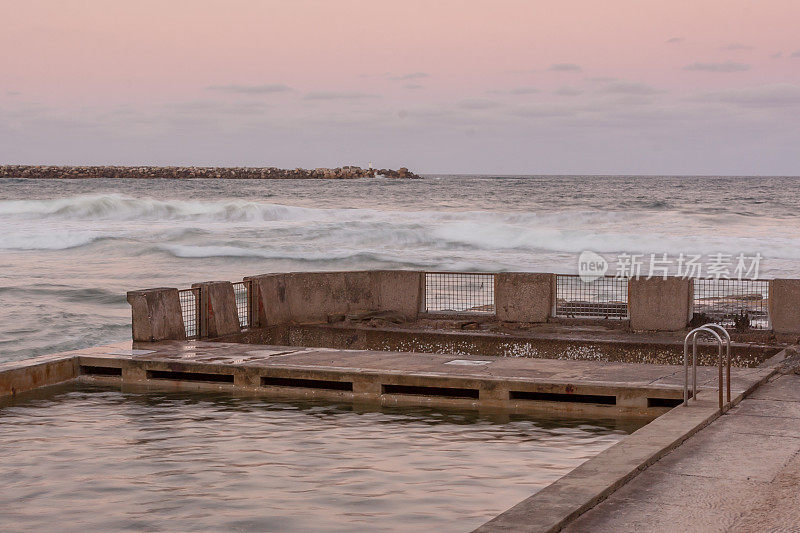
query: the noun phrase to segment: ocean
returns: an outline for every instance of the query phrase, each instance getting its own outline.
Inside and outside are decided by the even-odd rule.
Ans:
[[[129,290],[161,286],[186,287],[195,281],[228,279],[271,272],[386,268],[467,271],[531,271],[576,273],[579,253],[589,250],[607,258],[613,269],[614,258],[624,253],[673,258],[683,254],[760,257],[758,278],[800,277],[800,177],[512,176],[435,175],[419,180],[102,180],[0,180],[0,361],[16,360],[130,338],[130,311],[124,295]]]

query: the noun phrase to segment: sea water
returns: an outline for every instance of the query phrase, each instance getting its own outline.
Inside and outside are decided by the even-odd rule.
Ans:
[[[800,277],[800,177],[428,176],[420,180],[91,180],[0,180],[0,362],[130,338],[130,309],[124,298],[127,290],[164,286],[185,287],[194,282],[213,279],[240,280],[243,276],[282,271],[387,268],[475,271],[513,271],[576,272],[579,253],[588,249],[610,258],[619,253],[762,255],[759,277]]]

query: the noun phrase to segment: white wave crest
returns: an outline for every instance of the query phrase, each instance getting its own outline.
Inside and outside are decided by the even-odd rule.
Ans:
[[[89,231],[51,231],[47,232],[0,233],[0,250],[12,251],[17,250],[64,250],[84,246],[109,236]]]
[[[145,220],[156,221],[160,220],[229,221],[285,220],[315,218],[322,210],[243,200],[206,201],[198,200],[164,200],[152,198],[138,198],[120,194],[95,194],[58,199],[38,200],[10,200],[0,201],[0,216],[12,216],[16,218],[50,218],[72,220]]]

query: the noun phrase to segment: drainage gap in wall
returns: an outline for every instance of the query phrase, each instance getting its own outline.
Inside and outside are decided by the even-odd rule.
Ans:
[[[647,398],[647,403],[648,407],[667,407],[671,408],[682,404],[684,399],[668,398]]]
[[[352,391],[353,387],[352,382],[346,382],[327,380],[306,379],[294,378],[266,377],[261,377],[261,387],[286,387],[305,388],[331,390]]]
[[[525,391],[510,391],[509,396],[510,400],[527,400],[542,401],[597,404],[616,405],[616,397],[608,395],[574,394],[537,392]]]
[[[201,382],[228,383],[234,383],[234,376],[231,374],[222,374],[191,372],[165,371],[157,370],[147,370],[147,379],[173,380]]]
[[[97,366],[81,365],[80,370],[81,375],[108,376],[122,376],[122,368]]]
[[[479,399],[479,391],[476,389],[437,387],[413,386],[403,385],[382,385],[382,394],[392,394],[415,395],[444,397],[457,398],[462,398]]]

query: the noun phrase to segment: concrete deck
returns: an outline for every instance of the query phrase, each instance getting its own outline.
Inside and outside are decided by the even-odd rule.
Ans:
[[[687,531],[800,531],[800,375],[785,375],[774,378],[736,406],[567,527],[568,532]]]
[[[79,371],[86,379],[190,388],[234,388],[257,393],[340,399],[374,400],[387,404],[457,405],[462,407],[495,408],[516,412],[548,410],[569,413],[655,417],[667,411],[682,398],[683,368],[678,366],[482,356],[465,356],[360,350],[348,350],[194,341],[165,341],[157,343],[123,343],[77,352]],[[764,368],[733,368],[732,390],[735,397],[772,372]],[[714,399],[717,381],[717,368],[700,367],[697,374],[702,396]],[[117,377],[103,369],[120,369]]]

